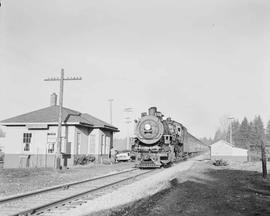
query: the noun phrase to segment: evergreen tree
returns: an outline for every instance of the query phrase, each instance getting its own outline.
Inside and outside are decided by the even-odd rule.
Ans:
[[[243,121],[242,121],[240,126],[239,128],[238,135],[237,146],[239,146],[239,147],[248,149],[249,145],[250,133],[249,135],[250,131],[250,128],[249,123],[246,117],[244,117]]]
[[[239,134],[240,124],[238,120],[236,120],[232,122],[232,137],[233,143],[235,146],[239,146]]]
[[[259,139],[264,139],[265,137],[265,132],[263,123],[260,116],[256,116],[258,117],[255,117],[254,121],[255,131],[256,129],[256,134]]]
[[[256,135],[256,131],[255,126],[253,122],[250,122],[249,125],[249,133],[248,142],[249,146],[251,145],[255,145],[256,143],[256,138],[257,140]]]
[[[265,135],[267,144],[270,144],[270,119],[267,124],[266,130],[265,131]]]
[[[254,150],[260,151],[261,145],[261,141],[266,141],[267,144],[270,144],[270,119],[267,124],[266,130],[264,129],[264,125],[262,120],[260,116],[255,116],[254,120],[250,122],[248,120],[245,116],[241,123],[241,125],[238,120],[232,122],[232,132],[233,144],[238,147],[243,148],[249,149],[251,145]],[[216,132],[214,138],[213,143],[222,139],[225,140],[230,141],[230,128],[227,129],[229,130],[223,130],[219,128]]]
[[[252,127],[251,129],[251,133],[252,139],[251,139],[253,143],[256,147],[256,149],[260,149],[261,141],[262,139],[264,142],[265,136],[264,126],[260,116],[257,116],[253,121]]]

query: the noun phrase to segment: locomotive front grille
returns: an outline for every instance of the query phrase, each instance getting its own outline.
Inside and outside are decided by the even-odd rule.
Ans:
[[[146,161],[142,161],[136,166],[139,168],[154,168],[159,167],[162,165],[158,162],[155,163],[154,161],[150,160]]]

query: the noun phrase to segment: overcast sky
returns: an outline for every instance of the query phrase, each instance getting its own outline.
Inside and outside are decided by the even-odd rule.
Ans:
[[[245,116],[251,119],[259,114],[266,120],[270,120],[270,0],[191,0],[187,1],[173,0],[138,0],[134,1],[122,0],[107,1],[97,0],[7,0],[2,0],[0,11],[0,116],[1,120],[48,106],[50,94],[59,91],[59,85],[55,82],[46,82],[42,79],[53,76],[59,76],[61,68],[65,69],[65,76],[81,76],[84,80],[66,82],[64,92],[64,106],[73,109],[91,114],[109,122],[109,98],[113,98],[113,124],[120,128],[119,137],[127,134],[123,108],[132,107],[134,111],[131,115],[133,119],[137,117],[151,106],[157,106],[160,111],[185,125],[197,137],[213,136],[222,116],[232,116],[241,120]]]

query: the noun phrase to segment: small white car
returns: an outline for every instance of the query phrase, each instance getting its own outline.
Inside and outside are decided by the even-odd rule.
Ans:
[[[116,162],[123,161],[130,161],[131,159],[130,152],[128,151],[126,152],[120,152],[116,154]]]

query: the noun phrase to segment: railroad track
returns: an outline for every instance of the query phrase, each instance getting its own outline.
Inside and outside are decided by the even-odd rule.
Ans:
[[[134,180],[134,178],[144,175],[155,170],[148,170],[131,169],[119,172],[84,180],[61,185],[36,191],[9,197],[0,200],[0,216],[11,215],[17,216],[28,215],[59,215],[62,211],[62,213],[68,211],[68,209],[73,208],[94,198],[110,188],[116,187],[127,182]]]

